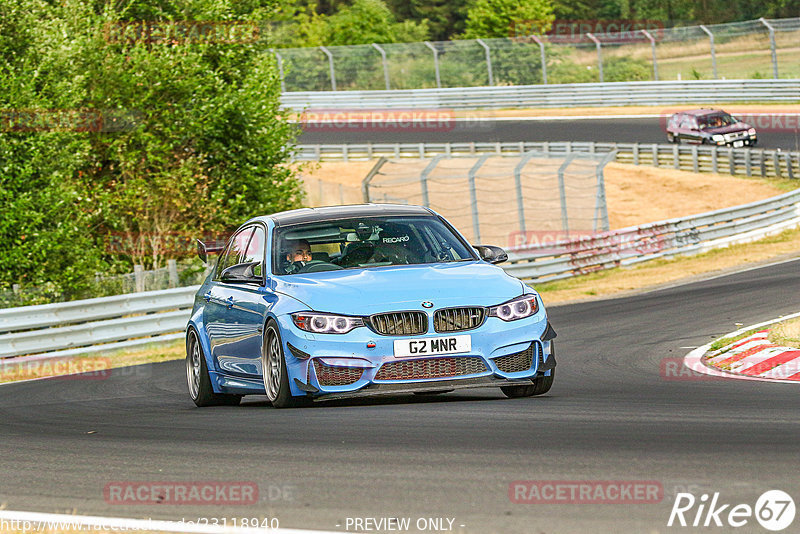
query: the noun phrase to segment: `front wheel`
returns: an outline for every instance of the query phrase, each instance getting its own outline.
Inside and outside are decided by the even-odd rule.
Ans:
[[[518,386],[509,386],[501,387],[501,391],[509,398],[517,398],[535,396],[541,395],[547,393],[551,388],[554,381],[555,369],[552,369],[549,376],[541,376],[534,379],[532,385]]]
[[[275,323],[271,321],[265,330],[264,341],[262,345],[262,374],[267,398],[275,408],[284,408],[297,406],[308,403],[305,397],[295,397],[291,395],[288,374],[279,331]]]
[[[242,396],[236,395],[214,393],[210,380],[205,357],[196,332],[192,328],[187,337],[186,375],[190,397],[198,407],[229,405],[234,406],[240,403]]]

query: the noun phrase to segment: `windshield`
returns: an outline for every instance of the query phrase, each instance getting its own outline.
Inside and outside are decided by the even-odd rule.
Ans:
[[[476,259],[472,250],[437,217],[375,217],[316,222],[276,228],[273,238],[272,269],[274,274],[281,275],[359,268],[463,261]]]
[[[735,118],[725,112],[720,114],[717,114],[700,117],[698,120],[701,129],[710,128],[716,128],[729,126],[734,124],[737,122]]]

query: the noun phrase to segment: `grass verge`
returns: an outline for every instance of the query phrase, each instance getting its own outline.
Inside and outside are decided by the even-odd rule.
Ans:
[[[773,326],[768,337],[768,340],[776,345],[795,348],[800,348],[800,317],[789,321],[779,323]]]

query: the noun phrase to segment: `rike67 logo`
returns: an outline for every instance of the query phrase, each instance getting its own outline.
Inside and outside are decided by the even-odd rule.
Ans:
[[[791,496],[780,490],[768,490],[757,499],[755,506],[743,503],[734,505],[721,501],[719,492],[715,492],[712,496],[703,493],[698,500],[692,493],[677,493],[668,521],[667,526],[716,527],[738,528],[749,524],[753,517],[764,528],[771,531],[781,531],[790,526],[795,518],[796,510],[795,504]]]

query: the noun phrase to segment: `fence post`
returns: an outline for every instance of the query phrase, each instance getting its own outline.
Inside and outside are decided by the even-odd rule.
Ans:
[[[274,49],[270,47],[270,51],[276,56],[281,88],[281,92],[286,92],[286,89],[284,76],[283,63],[282,56]]]
[[[545,48],[544,44],[540,38],[535,35],[531,35],[531,38],[538,44],[540,48],[541,64],[542,70],[543,84],[547,85],[548,83],[547,77],[546,56]]]
[[[436,84],[437,88],[441,88],[440,71],[439,66],[438,55],[438,51],[428,40],[423,43],[433,52],[433,56],[435,73]]]
[[[596,205],[594,225],[593,230],[597,233],[597,224],[598,218],[601,222],[601,231],[608,231],[610,227],[604,184],[604,167],[610,162],[615,160],[618,152],[615,148],[605,156],[598,164],[596,170],[598,192],[596,198]]]
[[[167,263],[169,278],[169,287],[172,288],[178,287],[179,282],[178,275],[177,267],[177,263],[175,259],[168,259]]]
[[[481,39],[479,38],[476,42],[484,48],[485,52],[486,61],[488,74],[488,86],[494,86],[493,75],[492,64],[491,60],[490,49],[488,45]]]
[[[519,230],[524,236],[526,232],[524,209],[524,200],[521,181],[521,171],[527,163],[533,156],[535,152],[528,152],[522,156],[514,170],[515,184],[517,199],[517,203]]]
[[[604,82],[603,67],[602,53],[601,46],[601,42],[591,33],[586,33],[587,37],[595,43],[597,51],[598,61],[599,76],[599,80],[602,84]]]
[[[715,51],[715,45],[714,36],[712,32],[704,25],[698,26],[709,36],[712,67],[713,78],[718,79],[716,58]]]
[[[562,228],[565,233],[565,238],[569,238],[569,225],[566,198],[566,193],[564,175],[566,169],[577,155],[577,153],[570,153],[559,168],[558,171],[559,191],[561,208]]]
[[[384,164],[388,161],[386,157],[381,157],[378,161],[373,167],[362,181],[361,190],[362,188],[362,195],[364,203],[370,203],[369,186],[370,182],[379,171]]]
[[[329,67],[331,82],[332,90],[337,91],[336,82],[334,64],[333,56],[329,50],[324,46],[318,47],[325,53],[328,58],[329,62]]]
[[[144,277],[144,270],[142,265],[134,265],[135,292],[143,292],[145,284]]]
[[[769,33],[771,51],[773,70],[773,79],[779,79],[778,70],[778,66],[776,50],[775,32],[773,27],[765,18],[762,17],[758,19],[767,29]]]
[[[390,83],[388,65],[386,53],[378,44],[372,42],[371,46],[378,50],[381,55],[382,59],[383,72],[384,72],[385,87],[387,91],[390,90]]]
[[[650,40],[652,53],[653,71],[654,81],[658,81],[659,79],[657,62],[656,43],[654,38],[647,30],[643,29],[640,31]]]
[[[490,156],[488,154],[480,157],[470,170],[468,174],[470,192],[473,229],[474,238],[476,243],[480,243],[481,239],[480,234],[480,230],[477,194],[475,180],[476,175],[479,169]]]
[[[428,190],[427,181],[428,176],[434,169],[438,163],[445,155],[439,154],[434,157],[422,172],[420,175],[420,181],[422,196],[422,203],[424,207],[430,207],[429,194]]]

